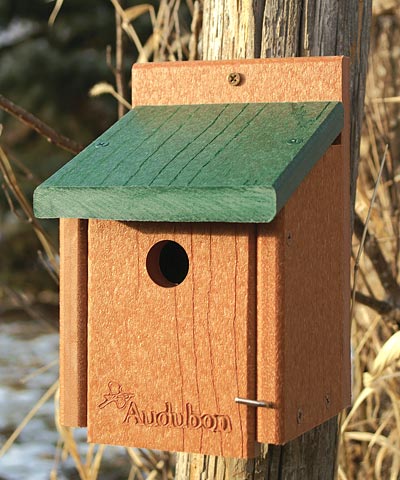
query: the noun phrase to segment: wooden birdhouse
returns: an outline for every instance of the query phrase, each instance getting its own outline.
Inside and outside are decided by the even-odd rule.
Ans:
[[[348,60],[342,57],[139,64],[133,67],[133,109],[65,166],[36,189],[34,203],[37,218],[60,218],[61,302],[61,356],[60,360],[61,424],[68,426],[87,426],[89,442],[239,457],[255,456],[258,442],[283,444],[333,416],[350,403],[349,280],[350,238]]]

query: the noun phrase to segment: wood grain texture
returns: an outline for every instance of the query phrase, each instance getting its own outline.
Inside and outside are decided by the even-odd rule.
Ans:
[[[89,220],[89,314],[88,423],[89,441],[176,451],[188,451],[238,457],[255,455],[255,411],[234,402],[235,397],[255,398],[255,225],[204,224],[153,224]],[[189,274],[181,284],[172,288],[163,288],[152,281],[146,269],[146,259],[151,247],[161,240],[174,240],[185,249],[189,258]],[[176,413],[202,415],[202,420],[212,426],[195,427]],[[161,412],[169,415],[168,426],[159,426],[166,420],[156,415]],[[185,424],[184,428],[176,428],[177,419]],[[147,414],[144,421],[137,421],[143,411]]]
[[[133,106],[156,105],[170,105],[238,103],[297,102],[342,101],[344,93],[342,78],[342,70],[348,67],[348,59],[341,57],[312,57],[307,58],[226,60],[222,61],[206,61],[136,64],[132,67],[132,102]],[[233,72],[239,72],[242,80],[238,86],[231,86],[226,78]]]
[[[67,219],[60,218],[60,225],[60,422],[62,426],[77,427],[85,427],[87,422],[86,414],[87,410],[87,224],[87,220]]]
[[[233,0],[204,0],[202,55],[204,60],[213,60],[274,55],[280,56],[339,55],[349,55],[351,59],[350,89],[351,107],[351,190],[352,206],[354,202],[359,153],[359,143],[363,112],[365,85],[365,75],[368,64],[369,34],[372,1],[345,0],[338,2],[327,0],[252,0],[245,2]],[[207,479],[286,480],[290,479],[307,480],[332,480],[336,475],[337,422],[334,418],[283,446],[262,445],[262,455],[254,461],[232,460],[221,458],[197,456],[196,461],[192,461],[193,455],[179,454],[177,460],[176,478],[190,480]],[[270,14],[268,6],[274,6],[277,20],[272,24],[264,21]],[[224,467],[229,461],[230,467],[229,471]],[[237,35],[237,28],[245,34]],[[229,12],[228,21],[223,12]],[[280,45],[274,51],[274,45]],[[295,11],[289,16],[288,11]],[[276,28],[282,25],[286,28]]]
[[[308,102],[304,103],[268,103],[140,107],[136,107],[75,158],[40,186],[35,193],[35,212],[37,217],[91,218],[144,221],[172,221],[264,222],[271,221],[316,162],[343,129],[343,106],[336,102]]]
[[[336,465],[327,457],[327,453],[332,448],[331,439],[336,438],[338,430],[338,421],[335,417],[283,446],[262,444],[258,456],[253,459],[240,459],[201,455],[197,454],[178,454],[178,459],[175,480],[241,479],[248,480],[278,480],[287,479],[294,480],[301,479],[308,480],[335,479]]]
[[[350,240],[349,213],[350,197],[347,188],[349,184],[349,167],[343,161],[341,145],[334,145],[314,168],[276,219],[271,225],[259,225],[257,253],[258,263],[257,293],[258,303],[257,322],[258,326],[257,397],[277,404],[277,409],[258,409],[258,421],[257,438],[261,443],[285,443],[337,414],[350,403],[350,350],[349,327],[350,268],[348,260],[350,253]]]

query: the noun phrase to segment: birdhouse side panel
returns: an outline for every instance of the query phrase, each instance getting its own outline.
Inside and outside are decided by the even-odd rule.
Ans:
[[[289,439],[313,428],[337,414],[351,403],[350,392],[350,261],[351,256],[350,219],[349,163],[345,161],[342,145],[334,145],[314,168],[311,174],[288,203],[285,209],[285,235],[291,238],[285,248],[285,345],[285,429],[285,437]]]
[[[77,427],[85,427],[87,423],[87,228],[89,223],[85,220],[60,218],[60,225],[60,422],[62,426]]]
[[[274,338],[275,352],[281,351],[276,361],[279,365],[278,398],[284,399],[278,406],[278,423],[280,427],[278,443],[284,443],[322,423],[338,413],[350,403],[350,323],[349,319],[350,283],[350,217],[349,166],[343,159],[343,145],[333,145],[316,165],[281,212],[276,253],[279,257],[281,267],[274,288],[281,292],[279,308],[272,311],[279,335]],[[265,333],[258,336],[259,347],[258,396],[270,394],[267,389],[261,390],[267,379],[261,367],[269,361],[269,338]],[[268,421],[268,413],[258,410],[258,442],[275,442]],[[259,322],[270,321],[271,308],[267,302]],[[272,238],[267,236],[257,240],[272,249]],[[266,298],[265,292],[259,292],[259,303]]]
[[[88,429],[91,442],[239,457],[246,457],[255,455],[255,408],[237,404],[234,397],[255,398],[255,227],[251,225],[197,224],[157,224],[90,220],[89,225],[89,276]],[[162,284],[168,276],[168,265],[159,257],[151,256],[165,241],[177,243],[187,255],[189,268],[186,277],[178,285]]]

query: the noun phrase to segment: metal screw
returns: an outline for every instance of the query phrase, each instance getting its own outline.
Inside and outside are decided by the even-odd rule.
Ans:
[[[239,397],[235,397],[234,401],[237,403],[246,405],[254,407],[273,408],[274,408],[274,404],[271,402],[260,401],[258,400],[253,400]]]
[[[101,141],[97,143],[96,142],[95,148],[107,147],[109,144],[109,142],[107,141]]]
[[[295,145],[303,143],[303,139],[299,139],[294,138],[287,140],[287,143],[290,145]]]
[[[229,84],[233,86],[238,86],[241,82],[241,77],[240,73],[236,72],[232,72],[234,73],[230,73],[227,78]]]
[[[293,239],[291,232],[288,232],[287,235],[286,239],[286,243],[289,247],[292,243],[292,237]]]
[[[330,407],[331,402],[330,395],[328,394],[326,394],[324,398],[325,402],[325,405],[327,409]]]
[[[303,418],[303,413],[302,409],[298,409],[297,414],[297,423],[300,424],[302,422]]]

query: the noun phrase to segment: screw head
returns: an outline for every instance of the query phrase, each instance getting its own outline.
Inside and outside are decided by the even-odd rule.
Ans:
[[[236,72],[233,72],[229,74],[227,78],[229,84],[233,86],[237,86],[239,85],[241,81],[241,77],[240,73]]]
[[[297,419],[297,423],[300,424],[302,422],[303,418],[303,411],[300,407],[297,412],[296,419]]]
[[[99,148],[106,147],[110,144],[109,143],[108,141],[98,141],[100,142],[96,143],[95,148]]]
[[[292,238],[293,240],[292,233],[290,232],[288,232],[286,238],[286,243],[289,247],[292,243]]]
[[[297,145],[303,143],[303,139],[293,138],[287,140],[287,144],[292,145]]]
[[[324,398],[326,408],[328,409],[330,406],[331,402],[330,395],[328,394],[326,394]]]

